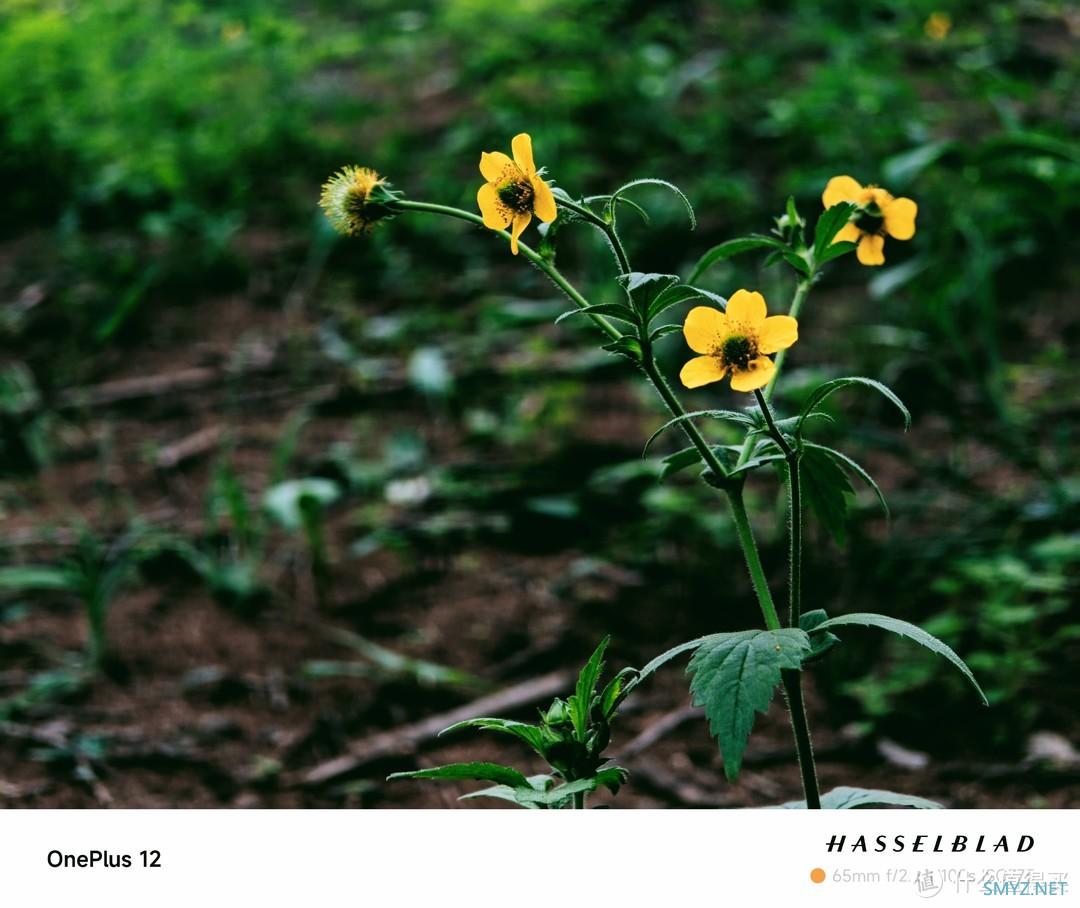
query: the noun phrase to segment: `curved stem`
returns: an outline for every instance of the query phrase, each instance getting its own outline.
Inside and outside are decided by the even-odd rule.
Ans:
[[[622,274],[629,274],[632,270],[625,250],[614,226],[590,208],[562,198],[557,198],[557,204],[577,213],[600,229],[605,235],[612,249]]]
[[[741,483],[726,490],[727,497],[730,504],[737,534],[746,560],[749,573],[762,610],[767,628],[771,630],[781,629],[781,625],[761,562],[743,496]]]
[[[800,281],[797,287],[787,314],[794,318],[798,318],[813,282],[813,273]],[[778,352],[775,361],[775,371],[764,392],[764,396],[767,401],[771,401],[777,381],[782,369],[787,353],[787,348]]]
[[[518,241],[519,251],[534,265],[546,274],[572,302],[580,308],[588,307],[588,302],[558,270],[554,265],[526,244]],[[439,214],[452,217],[485,227],[482,216],[458,208],[431,203],[400,199],[393,203],[394,207],[401,210],[411,210]],[[589,312],[588,317],[609,337],[614,340],[622,336],[622,332],[602,316]],[[503,229],[494,231],[509,242],[510,234]]]

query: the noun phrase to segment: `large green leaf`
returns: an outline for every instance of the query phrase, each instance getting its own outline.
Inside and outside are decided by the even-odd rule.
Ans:
[[[986,697],[971,671],[961,658],[946,644],[924,630],[911,623],[887,616],[871,613],[854,613],[828,619],[815,626],[815,631],[822,631],[845,625],[858,625],[876,627],[886,630],[914,641],[949,660],[967,678],[977,691],[984,704],[989,705]]]
[[[799,669],[810,650],[809,638],[805,631],[794,627],[774,630],[754,630],[713,635],[702,641],[690,662],[688,670],[692,675],[691,689],[694,705],[704,707],[712,732],[717,738],[723,757],[725,773],[731,782],[737,778],[746,744],[753,725],[755,713],[766,711],[772,699],[775,687],[780,683],[782,669]]]
[[[763,235],[750,235],[729,240],[713,247],[704,253],[695,266],[688,280],[688,284],[693,284],[710,268],[716,263],[746,252],[764,248],[777,249],[785,249],[785,244],[776,238]]]
[[[847,376],[825,382],[814,389],[807,400],[796,424],[796,434],[801,431],[802,425],[812,412],[827,398],[837,391],[852,386],[861,386],[868,387],[879,392],[898,408],[903,416],[906,430],[911,426],[911,414],[896,394],[884,384],[869,378],[858,376]]]
[[[520,772],[510,767],[488,762],[468,762],[451,764],[415,771],[393,773],[387,777],[387,781],[406,779],[446,779],[488,781],[514,788],[521,787],[530,787],[527,778]]]
[[[847,500],[846,495],[854,493],[847,476],[830,454],[821,448],[806,446],[799,460],[802,498],[838,546],[843,547],[846,543]],[[779,467],[784,471],[789,468],[782,462]]]
[[[942,805],[937,802],[916,796],[875,789],[866,789],[844,786],[840,786],[821,796],[821,806],[825,809],[852,809],[872,807],[895,806],[922,809],[941,809]],[[806,801],[792,801],[779,806],[785,809],[806,809]]]

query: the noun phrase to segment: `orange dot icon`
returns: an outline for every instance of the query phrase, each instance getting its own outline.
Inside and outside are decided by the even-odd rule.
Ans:
[[[812,882],[820,884],[826,879],[826,871],[819,867],[811,870],[810,875]]]

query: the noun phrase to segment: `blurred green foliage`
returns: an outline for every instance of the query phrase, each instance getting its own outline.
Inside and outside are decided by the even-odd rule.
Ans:
[[[95,353],[129,349],[145,339],[163,308],[228,289],[278,308],[296,278],[317,277],[318,354],[364,389],[404,362],[407,392],[457,421],[474,453],[499,445],[535,458],[520,470],[441,468],[388,442],[331,451],[323,470],[356,495],[387,482],[424,514],[423,539],[585,523],[579,532],[627,563],[702,559],[731,544],[726,520],[685,485],[656,487],[646,467],[616,444],[584,455],[555,445],[587,412],[586,385],[614,364],[582,356],[553,377],[543,364],[559,343],[537,328],[565,307],[540,300],[528,269],[513,271],[489,235],[433,219],[401,218],[363,243],[337,243],[314,216],[318,186],[346,162],[375,167],[411,197],[473,207],[480,151],[507,147],[514,132],[531,131],[539,165],[572,194],[604,192],[637,175],[671,178],[695,201],[701,225],[689,239],[677,200],[641,193],[654,223],[626,231],[635,266],[644,271],[687,265],[715,241],[767,227],[789,193],[814,213],[827,178],[842,172],[919,200],[915,241],[886,246],[887,265],[871,275],[846,259],[827,283],[837,304],[858,307],[842,337],[828,336],[829,313],[807,314],[816,345],[802,345],[787,388],[797,397],[800,378],[832,371],[831,356],[895,386],[923,425],[943,418],[956,438],[977,439],[1026,480],[989,511],[969,512],[987,493],[940,449],[910,455],[932,477],[925,495],[956,495],[965,505],[922,519],[931,506],[901,485],[891,542],[853,532],[853,583],[837,592],[824,565],[817,586],[821,607],[876,594],[875,610],[919,620],[962,650],[999,704],[1049,675],[1077,623],[1074,558],[1076,413],[1060,390],[1075,387],[1077,244],[1080,198],[1078,18],[1069,0],[836,0],[643,3],[638,0],[334,0],[184,0],[0,0],[0,178],[5,188],[0,240],[18,250],[18,265],[0,272],[0,293],[17,300],[31,281],[44,285],[45,304],[4,307],[0,338],[21,352],[0,376],[0,445],[5,467],[36,468],[48,459],[46,403],[54,391],[96,374]],[[885,682],[866,676],[850,692],[877,717],[903,696],[919,697],[933,666],[915,661]],[[358,513],[361,547],[415,544],[392,519],[400,505],[370,499]],[[709,273],[717,290],[757,284],[772,301],[788,292],[777,272],[755,273],[752,259],[737,259]],[[610,279],[609,261],[593,237],[559,250],[568,268],[596,286]],[[218,566],[226,591],[261,595],[262,587],[230,541]],[[242,542],[247,504],[223,486],[216,498],[232,502],[233,534]],[[902,458],[888,438],[864,432],[864,447]],[[934,35],[927,18],[947,12],[952,28]],[[1033,500],[1048,507],[1030,539]],[[1043,717],[1026,713],[1010,718],[1032,726]]]

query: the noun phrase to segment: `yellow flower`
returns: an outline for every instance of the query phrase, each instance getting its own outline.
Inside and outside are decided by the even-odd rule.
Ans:
[[[945,39],[949,33],[952,27],[952,22],[951,17],[948,13],[938,12],[933,12],[926,20],[923,27],[925,35],[934,40],[940,41]]]
[[[354,166],[346,166],[323,185],[319,203],[334,229],[345,236],[356,236],[370,231],[375,222],[392,214],[385,203],[401,195],[388,189],[389,184],[372,169]]]
[[[884,263],[883,247],[886,236],[901,240],[909,240],[915,233],[917,206],[913,199],[895,198],[886,190],[876,186],[864,187],[850,176],[843,175],[831,178],[823,192],[822,201],[826,209],[843,202],[850,202],[860,207],[853,219],[838,232],[833,242],[847,241],[857,243],[857,258],[863,265],[876,266]]]
[[[542,221],[549,223],[555,220],[558,211],[549,185],[538,175],[534,164],[531,139],[527,133],[520,133],[512,139],[513,160],[502,152],[482,153],[479,169],[486,181],[477,194],[477,201],[486,227],[495,230],[502,230],[511,225],[511,252],[518,255],[518,238],[530,222],[534,212]]]
[[[680,379],[687,388],[696,388],[722,379],[731,372],[731,387],[737,391],[749,392],[762,387],[770,381],[775,371],[775,364],[767,355],[790,347],[798,338],[798,326],[795,318],[785,315],[767,317],[766,301],[760,293],[740,289],[731,296],[725,312],[706,306],[696,307],[689,312],[683,327],[686,342],[693,351],[702,355],[688,361],[680,371]]]

